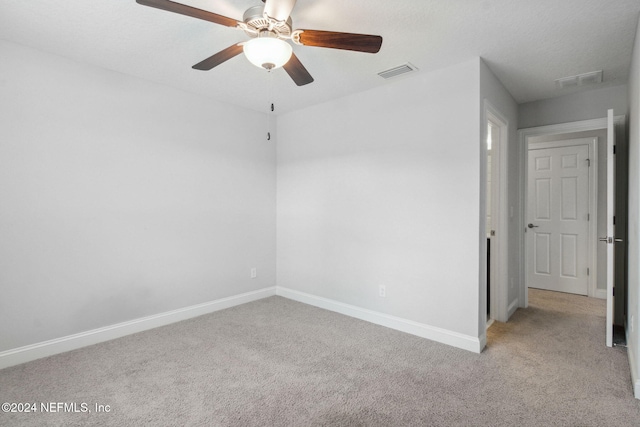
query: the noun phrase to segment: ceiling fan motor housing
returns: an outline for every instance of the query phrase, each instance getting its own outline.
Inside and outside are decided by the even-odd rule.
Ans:
[[[250,28],[244,32],[251,37],[255,37],[265,30],[274,32],[278,38],[290,38],[292,31],[292,20],[290,16],[286,21],[279,21],[266,17],[264,13],[264,6],[259,5],[250,8],[246,10],[243,16],[243,22]]]

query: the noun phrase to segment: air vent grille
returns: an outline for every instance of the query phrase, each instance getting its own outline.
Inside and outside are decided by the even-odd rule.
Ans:
[[[379,76],[385,79],[388,79],[411,72],[418,70],[416,67],[409,63],[407,63],[378,73]]]
[[[600,83],[603,81],[603,74],[602,70],[598,70],[600,71],[596,71],[573,76],[566,77],[555,80],[556,86],[558,89],[562,89],[567,88]]]

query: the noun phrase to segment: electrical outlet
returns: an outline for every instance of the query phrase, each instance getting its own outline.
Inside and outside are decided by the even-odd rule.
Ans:
[[[384,285],[380,285],[379,288],[379,296],[382,297],[386,297],[386,286]]]
[[[250,276],[252,279],[257,277],[257,269],[255,268],[251,268]]]

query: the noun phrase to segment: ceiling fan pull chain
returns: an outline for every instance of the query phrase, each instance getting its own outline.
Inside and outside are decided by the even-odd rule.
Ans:
[[[273,77],[273,73],[270,71],[268,71],[268,93],[270,105],[270,110],[272,113],[275,111],[274,100],[274,92],[273,85],[274,87]]]
[[[271,141],[271,135],[270,130],[272,123],[271,116],[275,110],[275,106],[273,100],[273,78],[272,73],[269,69],[267,78],[268,80],[267,85],[268,99],[270,107],[268,112],[266,116],[267,120],[267,130],[268,128],[267,137],[267,141]]]

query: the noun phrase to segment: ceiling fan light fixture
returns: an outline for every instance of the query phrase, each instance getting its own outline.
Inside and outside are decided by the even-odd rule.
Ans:
[[[292,48],[290,44],[283,40],[278,38],[272,33],[266,31],[261,33],[258,37],[250,40],[243,45],[243,50],[245,55],[250,62],[258,67],[269,70],[281,67],[287,63],[291,57],[292,53]]]

